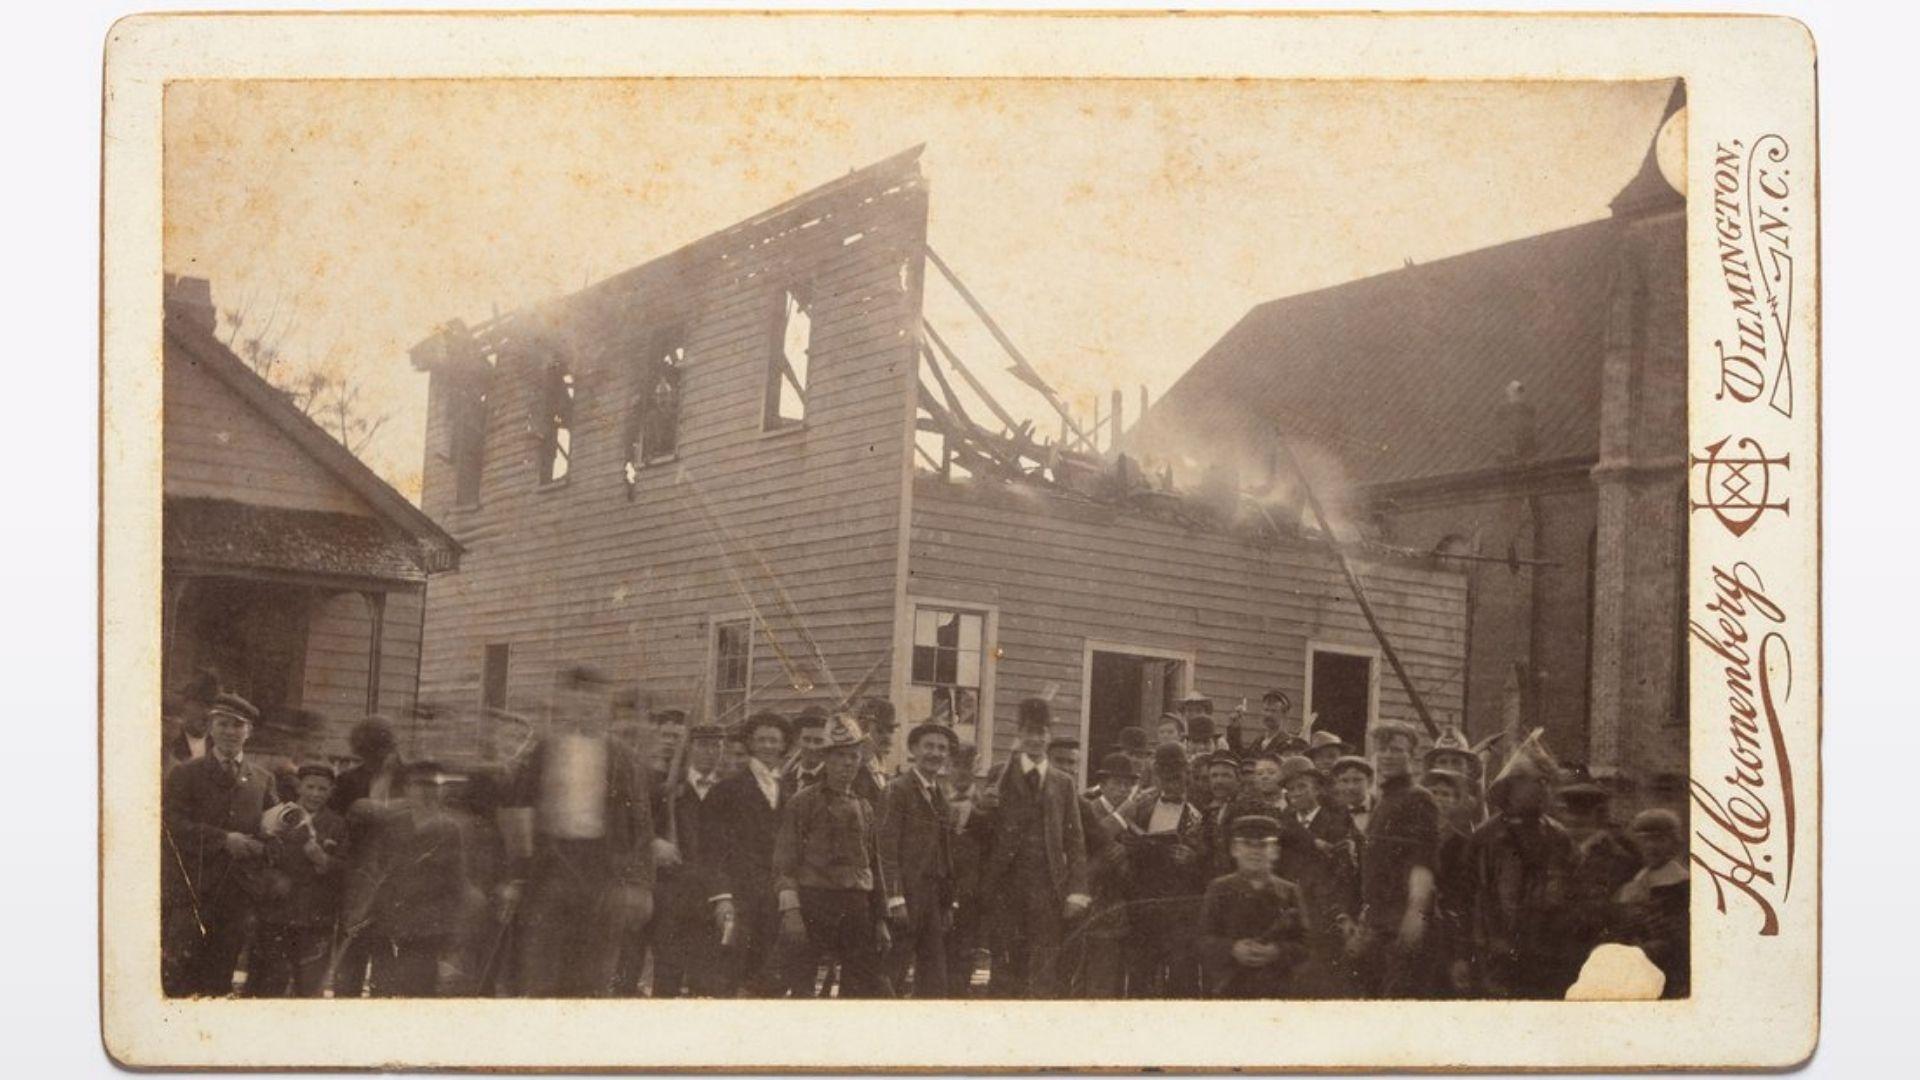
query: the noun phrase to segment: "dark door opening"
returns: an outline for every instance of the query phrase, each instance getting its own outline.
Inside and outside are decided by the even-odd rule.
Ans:
[[[1150,731],[1154,722],[1161,713],[1172,711],[1183,684],[1186,662],[1182,660],[1097,650],[1092,653],[1089,696],[1089,726],[1087,743],[1082,752],[1083,765],[1090,774],[1104,755],[1118,749],[1120,729],[1138,725]]]
[[[1314,731],[1330,731],[1363,754],[1367,751],[1366,737],[1371,695],[1373,658],[1368,656],[1316,650],[1312,653],[1311,696],[1307,708],[1310,715],[1317,715]]]

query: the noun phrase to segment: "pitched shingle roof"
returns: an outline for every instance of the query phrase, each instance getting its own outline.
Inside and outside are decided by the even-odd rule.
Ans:
[[[1137,439],[1144,450],[1196,431],[1242,443],[1259,440],[1262,423],[1277,425],[1292,440],[1320,446],[1335,456],[1356,483],[1383,483],[1471,471],[1500,464],[1510,444],[1500,414],[1508,382],[1520,380],[1535,411],[1539,458],[1595,455],[1608,292],[1623,223],[1606,219],[1259,305],[1247,314],[1153,407]]]
[[[222,499],[168,496],[163,503],[163,554],[167,560],[243,569],[273,570],[407,582],[425,582],[428,563],[417,540],[383,519],[353,514],[262,506]]]

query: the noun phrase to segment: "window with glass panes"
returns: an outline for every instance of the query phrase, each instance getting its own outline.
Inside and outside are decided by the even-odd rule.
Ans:
[[[919,605],[914,613],[912,666],[908,697],[909,717],[916,722],[928,718],[953,726],[963,741],[971,741],[978,721],[986,617],[984,613]]]
[[[739,721],[746,716],[752,664],[752,623],[750,619],[716,622],[714,629],[713,713],[714,722],[724,725]]]

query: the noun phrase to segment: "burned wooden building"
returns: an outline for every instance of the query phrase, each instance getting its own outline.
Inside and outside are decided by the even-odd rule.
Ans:
[[[347,728],[372,712],[407,715],[415,703],[427,576],[457,565],[458,547],[443,530],[268,383],[218,337],[210,285],[205,279],[169,277],[163,342],[163,696],[169,701],[203,671],[260,707],[262,718],[253,745],[269,755],[304,756],[345,755]]]
[[[874,164],[582,291],[471,327],[449,322],[413,349],[413,364],[430,375],[423,505],[465,548],[459,571],[436,576],[428,586],[421,691],[455,716],[534,707],[564,665],[590,663],[636,687],[645,708],[680,707],[727,722],[760,707],[788,710],[869,694],[891,698],[908,722],[936,715],[1003,756],[1022,697],[1050,697],[1061,734],[1078,733],[1095,753],[1109,748],[1119,726],[1146,723],[1191,688],[1229,704],[1279,686],[1356,741],[1380,718],[1414,716],[1408,685],[1443,720],[1462,708],[1467,582],[1455,566],[1377,545],[1339,545],[1326,532],[1277,518],[1238,491],[1179,490],[1092,439],[1068,418],[1066,440],[1040,440],[1031,422],[964,404],[976,374],[926,317],[928,282],[966,289],[927,244],[928,190],[914,150]],[[1347,555],[1409,680],[1389,674],[1376,636],[1338,564]],[[1022,378],[1040,381],[994,324]]]

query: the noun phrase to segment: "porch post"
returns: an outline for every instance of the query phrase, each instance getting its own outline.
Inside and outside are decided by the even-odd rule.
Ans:
[[[369,591],[362,593],[368,604],[370,613],[370,633],[368,667],[367,712],[373,714],[379,711],[386,593]]]

